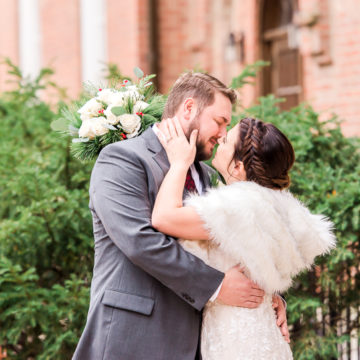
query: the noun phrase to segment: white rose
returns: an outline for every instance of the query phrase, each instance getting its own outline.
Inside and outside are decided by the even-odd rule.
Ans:
[[[104,126],[102,125],[106,124],[106,120],[105,117],[98,117],[96,118],[88,119],[84,121],[83,122],[79,130],[79,137],[89,137],[87,138],[92,139],[96,136],[100,136],[105,134],[110,130]]]
[[[92,98],[92,99],[85,103],[78,111],[80,115],[81,120],[83,120],[83,121],[88,119],[99,115],[99,111],[103,108],[103,105],[99,102],[98,102],[96,98]]]
[[[128,85],[126,88],[127,91],[136,91],[137,93],[137,86],[135,85]]]
[[[93,134],[91,130],[91,119],[88,119],[83,121],[78,133],[79,135],[79,137],[86,138],[86,137],[91,138],[92,135],[93,137]]]
[[[105,134],[110,130],[106,127],[102,125],[107,124],[106,118],[104,117],[99,117],[92,120],[93,122],[92,126],[94,133],[96,136],[100,136]]]
[[[124,114],[119,117],[119,121],[123,129],[127,134],[127,138],[131,138],[137,135],[141,126],[141,120],[139,116],[134,114]]]
[[[143,101],[140,101],[140,100],[136,102],[133,108],[133,113],[141,112],[149,106],[149,104]]]
[[[119,116],[114,115],[111,110],[114,107],[120,106],[118,105],[109,105],[106,110],[104,112],[105,117],[106,115],[107,123],[113,125],[119,123]]]
[[[134,102],[136,102],[138,100],[142,100],[143,98],[143,97],[138,91],[136,85],[126,86],[126,90],[127,91],[123,92],[124,98],[129,99],[130,99]]]
[[[95,136],[93,129],[93,119],[88,119],[83,121],[81,126],[79,130],[79,137],[86,137],[90,139],[93,139]]]
[[[124,93],[122,92],[117,91],[113,89],[104,89],[100,91],[99,91],[97,95],[97,99],[107,104],[108,105],[113,105],[122,106],[124,102]]]
[[[124,105],[124,94],[125,93],[116,91],[116,92],[113,93],[111,97],[111,101],[110,104],[113,105],[120,106]]]
[[[103,89],[97,93],[97,99],[100,101],[105,103],[109,105],[112,101],[112,98],[115,92],[111,89]]]

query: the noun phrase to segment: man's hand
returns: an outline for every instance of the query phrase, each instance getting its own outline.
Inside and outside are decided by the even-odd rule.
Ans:
[[[274,295],[272,299],[273,303],[273,307],[276,313],[277,320],[277,324],[280,328],[282,334],[285,339],[286,342],[290,343],[290,337],[287,324],[286,314],[286,310],[285,305],[282,298],[278,295]]]
[[[263,301],[264,295],[264,291],[257,285],[246,277],[243,272],[243,268],[237,265],[226,272],[220,291],[217,297],[218,300],[225,305],[242,307],[249,308],[257,308]]]

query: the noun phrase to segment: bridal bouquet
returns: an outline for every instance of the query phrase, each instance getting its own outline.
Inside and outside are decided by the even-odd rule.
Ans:
[[[132,138],[139,135],[148,127],[161,119],[165,100],[163,96],[155,94],[151,80],[155,75],[145,76],[139,68],[135,68],[134,72],[138,79],[136,83],[126,80],[119,84],[108,87],[97,87],[88,84],[85,90],[85,94],[82,100],[74,106],[65,106],[61,112],[62,117],[51,124],[53,129],[67,134],[72,137],[72,152],[75,157],[81,160],[92,160],[98,155],[102,148],[111,143]]]

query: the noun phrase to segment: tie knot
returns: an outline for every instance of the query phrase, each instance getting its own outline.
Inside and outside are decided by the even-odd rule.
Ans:
[[[194,180],[191,173],[191,170],[189,169],[186,176],[185,187],[189,192],[197,192],[197,191]]]

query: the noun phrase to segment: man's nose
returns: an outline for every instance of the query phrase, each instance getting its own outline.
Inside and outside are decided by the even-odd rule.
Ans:
[[[226,136],[227,132],[226,126],[222,127],[221,127],[219,134],[219,137],[220,139]]]

